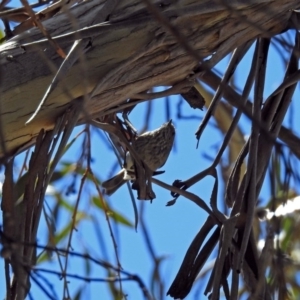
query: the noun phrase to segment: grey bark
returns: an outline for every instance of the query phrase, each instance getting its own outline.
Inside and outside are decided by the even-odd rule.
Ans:
[[[48,130],[52,129],[58,116],[66,110],[72,100],[89,94],[97,86],[97,91],[90,100],[86,97],[85,112],[82,116],[82,123],[87,116],[92,117],[104,115],[113,108],[139,93],[159,85],[173,85],[189,77],[199,63],[169,31],[150,14],[142,1],[134,0],[120,1],[106,23],[92,26],[97,17],[94,12],[107,1],[92,0],[83,2],[64,13],[59,13],[43,23],[53,38],[57,37],[58,44],[67,53],[75,39],[90,37],[92,47],[66,75],[51,94],[35,119],[27,125],[24,125],[38,106],[63,59],[59,56],[37,28],[34,28],[19,34],[9,41],[0,46],[1,84],[1,104],[0,108],[2,128],[2,138],[6,149],[1,148],[0,157],[19,152],[33,142],[41,128]],[[238,46],[261,35],[273,35],[285,29],[293,9],[297,4],[297,0],[257,1],[198,1],[179,0],[167,2],[153,1],[160,11],[202,59],[210,57],[209,65],[212,66]],[[230,3],[231,8],[224,6],[223,2]],[[85,31],[73,31],[86,27]]]

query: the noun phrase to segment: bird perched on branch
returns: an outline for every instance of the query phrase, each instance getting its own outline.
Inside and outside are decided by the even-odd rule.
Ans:
[[[159,128],[152,131],[148,131],[137,137],[132,141],[132,148],[136,151],[140,158],[150,169],[153,173],[164,165],[169,155],[173,145],[175,134],[175,129],[171,119],[169,122],[165,123]],[[136,179],[134,162],[129,152],[127,152],[124,164],[122,170],[116,175],[110,179],[106,181],[104,181],[102,185],[107,195],[111,195],[120,187],[126,182],[130,180],[134,181]]]

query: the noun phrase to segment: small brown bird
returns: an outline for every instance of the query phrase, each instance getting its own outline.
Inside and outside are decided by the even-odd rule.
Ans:
[[[132,143],[132,147],[138,154],[142,161],[146,163],[150,169],[154,172],[165,164],[173,145],[175,134],[175,129],[171,119],[169,122],[163,124],[162,126],[155,130],[146,132],[136,138]],[[135,180],[135,172],[134,163],[131,156],[129,152],[127,152],[123,168],[119,173],[110,179],[106,181],[104,181],[102,185],[107,195],[111,195],[120,187],[126,182],[130,180]]]

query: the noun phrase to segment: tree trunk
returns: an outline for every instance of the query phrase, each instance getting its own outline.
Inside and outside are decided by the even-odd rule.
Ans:
[[[173,86],[182,82],[181,87],[192,85],[188,80],[195,71],[203,71],[201,59],[209,58],[204,67],[210,68],[237,47],[252,39],[262,35],[268,36],[284,31],[297,0],[264,1],[260,0],[238,1],[224,1],[229,4],[224,6],[223,1],[195,1],[182,0],[166,2],[152,1],[161,14],[151,14],[143,1],[132,0],[120,1],[111,14],[101,16],[107,23],[94,25],[99,13],[98,9],[102,7],[106,1],[93,0],[83,2],[43,22],[44,26],[62,49],[67,54],[75,39],[86,38],[89,43],[89,49],[63,77],[48,98],[37,115],[29,124],[25,124],[38,106],[63,59],[57,53],[37,27],[19,34],[0,46],[1,82],[1,105],[0,110],[2,126],[2,143],[0,157],[15,154],[34,142],[41,128],[48,130],[53,128],[57,117],[68,108],[72,100],[85,96],[85,112],[81,118],[82,123],[88,117],[102,116],[114,110],[128,99],[139,99],[139,93],[146,91],[155,86],[164,85]],[[167,25],[158,20],[162,16],[168,21]],[[22,31],[22,24],[14,32]],[[96,93],[90,94],[97,84]],[[74,34],[75,29],[81,30]]]

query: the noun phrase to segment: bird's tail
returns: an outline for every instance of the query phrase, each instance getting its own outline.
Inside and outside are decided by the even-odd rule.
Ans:
[[[128,180],[124,179],[125,175],[125,171],[123,168],[118,174],[113,177],[102,183],[102,187],[105,189],[105,193],[108,195],[111,195]]]

